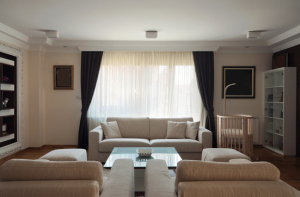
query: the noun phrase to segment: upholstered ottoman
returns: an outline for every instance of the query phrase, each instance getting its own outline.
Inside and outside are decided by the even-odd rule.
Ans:
[[[57,149],[59,150],[54,150],[48,153],[41,157],[39,158],[42,159],[46,159],[50,161],[87,161],[87,154],[85,149]]]
[[[236,150],[227,148],[207,148],[203,150],[202,155],[202,161],[206,161],[223,162],[228,162],[232,159],[245,159],[251,161],[251,159],[247,156],[243,154]]]

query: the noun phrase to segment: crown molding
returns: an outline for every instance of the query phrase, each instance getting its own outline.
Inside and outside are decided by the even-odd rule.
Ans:
[[[220,47],[220,49],[215,53],[253,53],[251,54],[256,53],[260,53],[264,54],[269,53],[273,53],[273,52],[272,48],[268,47],[249,47],[251,48],[232,47],[226,48],[228,47]]]
[[[27,43],[21,41],[15,38],[5,34],[1,32],[0,33],[0,40],[2,40],[2,41],[10,44],[23,49],[28,50],[29,50],[30,45]]]
[[[217,51],[219,47],[220,46],[175,46],[177,47],[171,46],[96,46],[92,47],[80,46],[77,48],[81,51]]]
[[[0,23],[0,31],[15,38],[20,40],[24,42],[28,42],[29,38],[29,37],[22,33],[2,23]]]
[[[288,42],[297,37],[300,36],[300,25],[296,27],[277,36],[269,40],[268,41],[268,45],[271,46],[283,44],[284,42]]]
[[[295,39],[293,40],[278,46],[274,47],[273,49],[273,53],[275,53],[286,49],[289,48],[293,47],[300,44],[300,38]]]

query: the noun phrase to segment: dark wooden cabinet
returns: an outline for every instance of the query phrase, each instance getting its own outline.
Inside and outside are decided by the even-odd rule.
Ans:
[[[17,141],[17,83],[17,57],[0,52],[0,148],[8,145],[13,143]]]

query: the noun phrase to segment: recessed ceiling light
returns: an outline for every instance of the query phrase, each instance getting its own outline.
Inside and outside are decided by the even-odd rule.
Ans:
[[[245,46],[245,48],[249,48],[249,46]]]
[[[69,46],[64,46],[62,47],[67,48]]]

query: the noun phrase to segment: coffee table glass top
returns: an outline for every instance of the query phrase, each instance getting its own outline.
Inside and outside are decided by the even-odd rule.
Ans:
[[[147,160],[154,159],[162,159],[166,161],[168,168],[175,168],[177,167],[177,163],[182,160],[180,156],[174,147],[115,147],[106,162],[104,166],[104,168],[111,168],[115,160],[123,158],[130,159],[132,159],[134,163],[134,168],[145,168],[146,166]],[[139,155],[135,151],[139,148],[150,148],[154,150],[154,153],[152,153],[151,157],[139,157]]]

